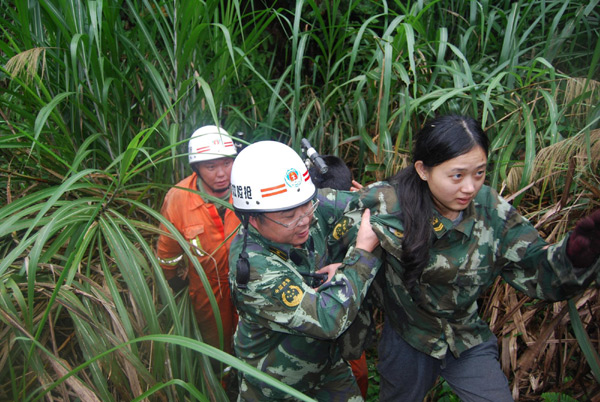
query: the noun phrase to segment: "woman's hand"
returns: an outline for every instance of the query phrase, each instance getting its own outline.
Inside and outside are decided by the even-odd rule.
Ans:
[[[361,190],[363,187],[364,186],[355,180],[352,180],[352,185],[350,189],[350,191],[356,192],[357,191]]]

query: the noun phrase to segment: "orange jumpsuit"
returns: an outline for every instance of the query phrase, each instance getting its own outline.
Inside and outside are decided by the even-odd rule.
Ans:
[[[228,280],[229,268],[228,258],[231,241],[240,221],[232,210],[227,209],[223,221],[214,205],[206,202],[198,195],[188,191],[172,188],[165,197],[161,214],[174,225],[188,242],[193,245],[192,252],[199,261],[210,284],[219,308],[223,327],[224,351],[232,354],[232,338],[237,324],[238,316],[231,299],[230,288]],[[190,297],[204,342],[220,349],[217,323],[206,291],[195,268],[176,240],[161,234],[158,239],[157,256],[167,281],[176,276],[177,265],[183,258],[187,263]],[[197,190],[197,180],[199,176],[195,173],[179,182],[176,186]],[[166,230],[163,224],[160,229]]]
[[[365,400],[366,398],[368,387],[368,367],[366,358],[366,354],[364,351],[359,359],[353,360],[348,361],[357,382],[362,395]]]

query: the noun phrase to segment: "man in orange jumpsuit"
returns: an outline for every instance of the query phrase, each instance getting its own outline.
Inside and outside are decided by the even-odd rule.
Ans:
[[[191,246],[191,252],[199,261],[212,289],[205,289],[196,269],[183,250],[179,242],[169,235],[160,235],[158,240],[157,255],[167,281],[175,291],[181,290],[189,281],[189,292],[202,337],[204,342],[227,352],[232,353],[232,339],[238,319],[236,310],[232,303],[228,280],[229,266],[228,259],[231,240],[239,224],[239,220],[233,211],[226,207],[226,203],[231,203],[230,186],[230,177],[233,158],[237,152],[231,137],[224,129],[213,126],[204,126],[194,132],[189,142],[189,162],[194,173],[181,181],[166,194],[161,213],[182,235]],[[216,319],[206,290],[213,292],[219,308],[223,331],[223,344],[221,345]],[[208,200],[204,194],[220,199],[221,203]],[[165,226],[161,225],[162,230],[168,231]]]

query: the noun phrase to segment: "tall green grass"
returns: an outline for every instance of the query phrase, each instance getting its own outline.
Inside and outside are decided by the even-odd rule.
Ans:
[[[598,1],[396,1],[368,2],[352,0],[280,2],[272,6],[253,1],[88,1],[45,0],[34,2],[0,0],[0,154],[0,192],[5,200],[0,211],[0,346],[0,394],[15,400],[34,400],[49,397],[111,400],[164,399],[225,400],[219,377],[206,355],[246,371],[245,365],[202,344],[186,294],[174,296],[165,282],[153,252],[159,222],[169,225],[158,212],[167,188],[188,173],[185,155],[187,138],[199,125],[219,123],[232,133],[242,130],[247,140],[276,139],[298,148],[301,137],[307,137],[321,152],[343,156],[360,182],[382,179],[406,165],[413,138],[426,118],[445,113],[469,114],[481,120],[491,139],[489,181],[554,239],[561,237],[575,217],[599,206],[598,130],[600,117],[598,84],[600,51]],[[182,236],[175,236],[189,253]]]

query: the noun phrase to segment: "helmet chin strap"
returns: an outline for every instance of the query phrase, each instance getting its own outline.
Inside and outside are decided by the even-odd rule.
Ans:
[[[248,232],[249,218],[250,218],[249,214],[238,214],[244,229],[242,250],[236,265],[236,281],[238,288],[243,289],[247,289],[247,284],[249,281],[250,276],[250,272],[249,257],[246,251],[247,243]]]

